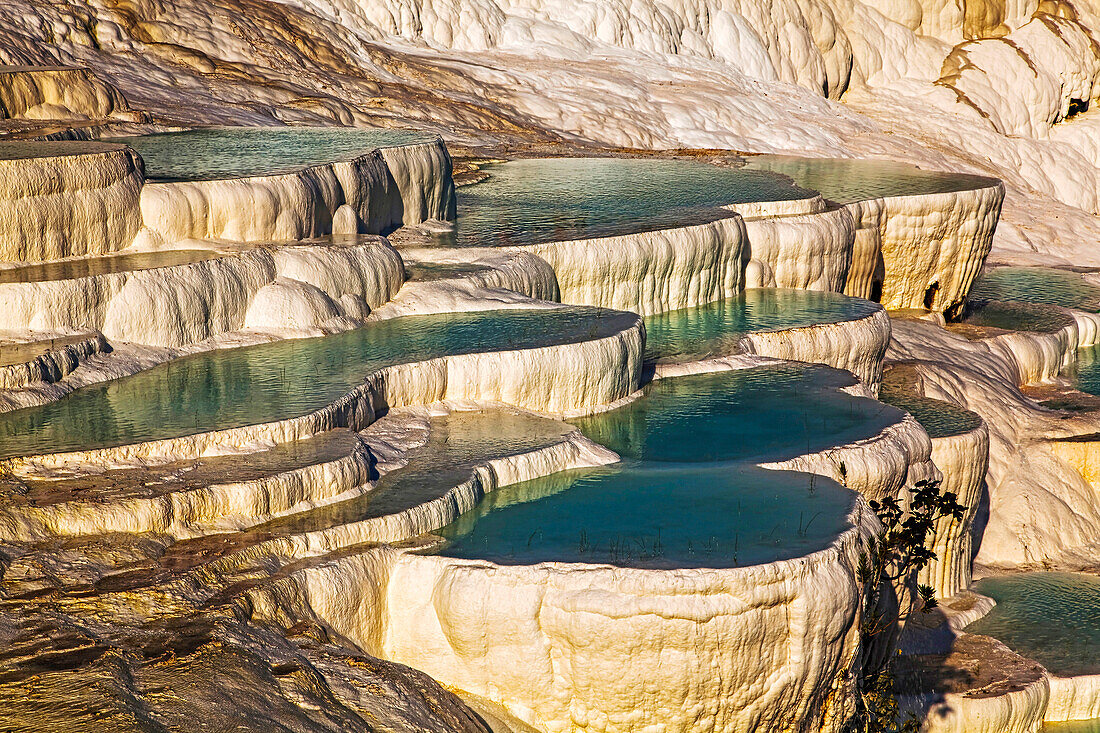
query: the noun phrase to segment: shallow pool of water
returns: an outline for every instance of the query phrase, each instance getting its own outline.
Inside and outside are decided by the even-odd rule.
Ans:
[[[968,632],[988,635],[998,639],[1021,655],[1035,659],[1055,675],[1066,676],[1100,673],[1100,577],[1091,574],[1058,572],[1032,572],[984,579],[975,584],[974,590],[997,600],[997,606],[986,616],[965,628]]]
[[[746,157],[748,170],[769,171],[789,176],[797,185],[820,192],[824,198],[840,203],[893,196],[942,193],[991,186],[995,179],[965,174],[922,170],[914,166],[885,160],[839,159],[760,155]]]
[[[0,269],[0,283],[44,282],[89,277],[121,272],[129,272],[189,264],[220,257],[220,253],[207,250],[166,250],[150,252],[135,252],[30,264],[17,267]]]
[[[913,394],[904,390],[893,388],[884,382],[880,388],[879,400],[894,407],[909,413],[918,421],[931,438],[942,438],[969,432],[980,426],[982,420],[978,415],[945,402]]]
[[[966,325],[1014,331],[1024,331],[1044,333],[1057,331],[1073,323],[1073,318],[1064,312],[1050,306],[1032,303],[970,300],[961,323]]]
[[[377,148],[430,140],[434,137],[418,131],[373,128],[307,127],[226,127],[118,138],[111,141],[128,144],[144,158],[147,178],[159,180],[206,180],[287,173],[313,165],[352,158]]]
[[[522,159],[485,167],[490,176],[482,182],[457,189],[458,217],[456,231],[438,236],[439,244],[466,246],[506,246],[617,235],[696,224],[731,216],[729,212],[716,207],[737,203],[805,198],[814,195],[783,178],[764,172],[679,160],[596,158]]]
[[[854,494],[831,480],[800,473],[764,471],[751,462],[780,459],[872,436],[900,418],[900,412],[869,399],[852,397],[837,389],[852,383],[850,375],[820,366],[790,365],[661,380],[646,387],[643,396],[619,410],[573,421],[589,437],[617,451],[625,460],[610,467],[565,472],[503,489],[488,496],[479,506],[442,531],[449,544],[439,552],[452,557],[488,559],[510,565],[550,561],[604,563],[635,567],[733,567],[801,556],[824,547],[849,526],[846,518],[853,505]]]
[[[647,360],[687,360],[734,353],[738,342],[745,334],[754,331],[785,329],[864,318],[879,310],[880,306],[869,301],[837,294],[790,289],[750,289],[737,296],[701,306],[654,315],[645,319],[647,335]]]
[[[975,282],[969,296],[974,299],[1023,302],[1068,307],[1092,311],[1100,311],[1100,287],[1087,281],[1078,273],[1058,269],[1038,267],[996,267],[983,272]]]
[[[571,421],[592,439],[625,456],[652,461],[691,462],[780,460],[869,437],[902,419],[901,411],[868,398],[856,397],[839,390],[857,383],[849,373],[822,366],[789,363],[781,365],[656,380],[644,389],[644,396],[621,408]]]
[[[384,366],[456,354],[524,348],[588,340],[619,332],[635,320],[632,314],[581,307],[546,310],[518,310],[406,317],[368,324],[360,329],[322,338],[289,340],[198,355],[171,362],[130,377],[81,389],[56,402],[0,415],[0,457],[91,449],[186,435],[304,415],[325,406],[357,386],[373,371]]]

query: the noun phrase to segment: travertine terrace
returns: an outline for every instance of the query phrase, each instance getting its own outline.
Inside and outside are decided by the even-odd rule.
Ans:
[[[1007,595],[999,612],[981,590],[1026,572],[1093,570],[1099,539],[1100,278],[1095,99],[1100,97],[1100,8],[1089,0],[678,2],[397,2],[232,0],[99,3],[14,0],[0,6],[0,731],[289,731],[844,731],[857,709],[861,668],[881,650],[863,634],[865,549],[882,528],[870,504],[934,479],[963,503],[963,519],[938,523],[931,541],[936,558],[919,576],[942,604],[900,630],[899,701],[928,731],[1036,731],[1046,723],[1100,719],[1100,671],[1045,662],[998,620],[1027,616]]]

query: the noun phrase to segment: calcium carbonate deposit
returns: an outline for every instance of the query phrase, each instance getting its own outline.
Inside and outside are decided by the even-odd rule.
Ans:
[[[1100,1],[1093,0],[147,0],[13,0],[0,4],[0,730],[22,733],[347,732],[486,733],[1013,732],[1100,731]],[[925,491],[955,503],[921,523]]]

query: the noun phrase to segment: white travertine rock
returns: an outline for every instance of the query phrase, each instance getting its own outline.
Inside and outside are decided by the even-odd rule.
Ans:
[[[69,340],[63,345],[51,349],[28,361],[0,366],[0,390],[19,389],[36,382],[55,382],[73,371],[84,361],[93,355],[109,352],[111,348],[102,334],[92,334],[80,340]]]
[[[646,315],[700,305],[739,293],[743,289],[742,280],[747,253],[744,224],[739,216],[733,216],[713,222],[685,227],[596,239],[545,243],[514,248],[535,255],[549,263],[555,273],[562,302],[634,311]]]
[[[964,191],[873,199],[846,205],[857,225],[855,251],[846,293],[863,297],[872,297],[877,272],[881,272],[881,302],[888,309],[923,308],[950,313],[959,308],[990,251],[1004,195],[1004,187],[999,183],[990,187]]]
[[[890,342],[891,322],[885,311],[879,310],[864,318],[781,330],[754,332],[742,338],[740,344],[745,352],[779,359],[820,363],[852,372],[876,394],[881,381],[883,358]]]
[[[844,207],[836,207],[831,210],[779,217],[747,219],[745,225],[751,259],[765,264],[771,276],[768,281],[770,287],[793,288],[818,291],[843,292],[852,259],[856,225],[850,212]]]
[[[357,234],[359,230],[359,218],[357,213],[354,208],[347,204],[343,204],[337,208],[333,216],[331,229],[331,233],[335,236],[348,236]]]
[[[226,239],[247,242],[300,240],[332,233],[333,218],[340,207],[348,204],[358,217],[359,228],[371,233],[384,233],[403,224],[414,224],[427,219],[453,219],[455,203],[450,159],[442,140],[377,150],[351,160],[314,165],[292,173],[205,181],[148,183],[141,193],[141,212],[148,239],[169,243],[187,239]]]
[[[623,330],[599,339],[518,350],[463,354],[387,367],[364,377],[364,383],[331,404],[307,415],[272,423],[246,426],[119,447],[18,458],[3,463],[16,471],[58,467],[74,463],[112,465],[126,465],[144,461],[180,460],[253,450],[254,446],[286,443],[343,426],[357,431],[371,424],[379,410],[451,400],[492,401],[554,415],[583,414],[631,395],[640,387],[644,331],[641,318],[624,318]]]
[[[47,143],[29,143],[40,147],[32,156],[0,160],[0,261],[29,262],[108,253],[129,246],[141,226],[141,214],[137,204],[144,179],[141,160],[130,150],[122,146],[93,143],[74,143],[69,147]]]
[[[128,110],[126,101],[117,89],[101,80],[90,69],[73,67],[0,67],[0,118],[49,119],[81,119],[102,120]]]
[[[280,277],[256,291],[245,317],[243,327],[257,329],[289,328],[294,329],[304,329],[318,326],[340,315],[340,309],[332,299],[317,287],[294,279]]]
[[[1044,722],[1084,721],[1100,718],[1100,675],[1082,675],[1070,677],[1049,676],[1050,693],[1049,702],[1044,713]]]
[[[989,434],[984,422],[974,430],[956,435],[932,438],[931,459],[942,475],[941,491],[954,493],[965,510],[962,520],[942,518],[936,523],[931,548],[937,555],[928,566],[921,571],[917,581],[933,588],[936,598],[949,598],[969,587],[972,579],[973,545],[973,523],[980,502],[989,460]]]
[[[368,309],[377,307],[396,294],[405,277],[399,254],[379,237],[352,246],[324,245],[259,248],[188,264],[144,270],[96,275],[75,279],[0,284],[0,328],[52,330],[73,328],[101,330],[111,342],[130,342],[155,346],[179,347],[247,327],[289,329],[302,326],[293,319],[313,325],[334,306],[318,296],[337,301],[347,295],[361,297]],[[313,287],[306,311],[271,310],[273,294],[289,295],[288,277]],[[260,296],[260,306],[254,304],[262,289],[279,279],[284,278],[284,284]],[[348,313],[349,318],[359,318],[359,313]]]

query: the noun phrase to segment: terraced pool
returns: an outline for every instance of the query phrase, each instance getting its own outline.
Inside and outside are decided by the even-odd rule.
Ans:
[[[1044,665],[1051,673],[1061,676],[1100,674],[1100,576],[1081,573],[1055,572],[1030,572],[1000,577],[986,578],[975,584],[974,590],[995,599],[998,603],[989,614],[968,626],[966,631],[995,637],[1023,656],[1032,658]]]
[[[438,236],[438,243],[450,246],[508,246],[617,235],[691,225],[732,215],[720,206],[738,203],[806,198],[814,193],[796,186],[785,178],[764,172],[683,160],[599,158],[522,159],[485,167],[490,177],[476,184],[460,187],[457,192],[458,216],[456,231]]]
[[[970,292],[971,299],[1022,302],[1075,308],[1090,311],[1100,311],[1100,287],[1085,280],[1081,274],[1066,270],[1040,267],[997,267],[984,271],[975,282]]]
[[[853,383],[850,375],[823,367],[791,365],[660,380],[646,388],[642,397],[620,409],[574,421],[588,437],[617,451],[625,460],[612,466],[562,473],[499,490],[440,533],[449,541],[440,553],[451,557],[487,559],[506,564],[526,564],[550,561],[604,563],[634,567],[733,567],[801,556],[822,548],[849,526],[847,516],[854,504],[854,494],[831,480],[799,473],[766,471],[753,465],[756,461],[776,460],[874,435],[901,418],[901,412],[871,400],[849,396],[837,388]]]
[[[328,404],[357,386],[373,371],[392,364],[413,362],[447,355],[526,348],[590,340],[620,332],[636,320],[633,314],[583,307],[516,310],[403,317],[369,324],[359,329],[327,337],[284,341],[206,353],[170,362],[131,377],[83,388],[56,402],[0,415],[0,457],[91,449],[161,439],[305,415]]]
[[[887,197],[942,193],[986,187],[995,184],[995,179],[973,175],[923,170],[914,166],[885,160],[806,158],[787,156],[759,155],[746,157],[746,170],[773,172],[790,177],[796,185],[819,192],[824,198],[840,203]]]
[[[645,319],[647,338],[647,360],[685,360],[734,353],[738,342],[745,334],[754,331],[788,329],[818,324],[854,320],[870,316],[882,307],[872,302],[835,293],[827,293],[790,289],[749,289],[738,296],[700,306],[655,315]]]
[[[205,129],[116,138],[110,141],[129,145],[144,159],[147,178],[154,180],[207,180],[288,173],[312,165],[353,158],[376,148],[429,141],[435,138],[419,131],[374,128],[309,127],[220,127]]]

